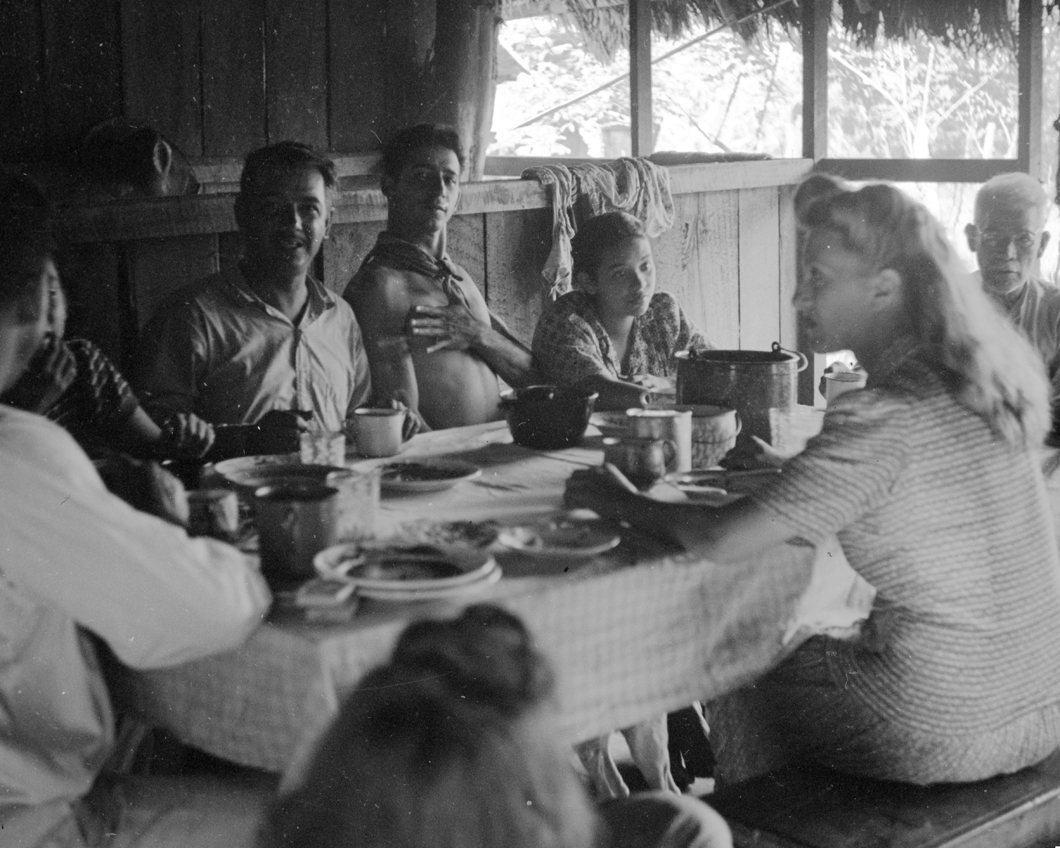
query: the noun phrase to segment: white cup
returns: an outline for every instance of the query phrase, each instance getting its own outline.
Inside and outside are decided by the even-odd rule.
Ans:
[[[686,472],[692,470],[692,411],[688,409],[644,409],[632,408],[627,411],[629,435],[641,438],[660,439],[673,442],[675,446],[675,456],[667,471]]]
[[[864,388],[867,380],[867,374],[855,371],[838,371],[824,374],[826,402],[830,404],[834,399],[847,392]]]
[[[405,410],[382,408],[363,408],[354,410],[352,421],[352,428],[358,454],[366,456],[377,457],[392,456],[399,452],[403,443],[402,432],[406,414]]]

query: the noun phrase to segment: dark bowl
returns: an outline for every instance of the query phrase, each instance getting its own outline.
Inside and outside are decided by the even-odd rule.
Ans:
[[[594,392],[587,392],[551,385],[537,385],[505,392],[501,399],[501,407],[505,412],[509,428],[516,443],[531,448],[547,450],[560,449],[573,446],[579,443],[587,428],[598,395]]]

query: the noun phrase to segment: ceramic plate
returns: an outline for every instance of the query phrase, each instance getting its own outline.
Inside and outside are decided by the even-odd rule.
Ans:
[[[482,474],[480,467],[463,461],[439,459],[409,459],[381,465],[381,486],[384,491],[399,492],[432,492],[446,489],[460,482],[477,478]]]
[[[628,435],[629,419],[625,411],[607,411],[593,412],[589,422],[596,427],[604,437],[619,437]]]
[[[716,506],[722,506],[743,498],[744,494],[730,493],[725,487],[726,479],[724,470],[719,469],[718,471],[706,470],[673,473],[666,476],[665,481],[686,495],[689,501]]]
[[[404,540],[412,542],[445,547],[463,546],[475,548],[487,548],[497,540],[499,529],[498,523],[492,520],[476,521],[465,520],[440,522],[424,519],[403,523],[396,534]]]
[[[323,483],[330,472],[343,469],[337,466],[304,464],[298,462],[298,454],[279,454],[242,457],[225,460],[214,464],[214,470],[224,478],[235,485],[251,489],[262,486],[293,482],[304,482]]]
[[[494,563],[492,568],[479,579],[461,584],[449,584],[418,588],[414,587],[408,588],[389,589],[359,586],[357,591],[360,596],[382,601],[405,602],[423,601],[441,599],[474,592],[498,581],[502,575],[501,568]]]
[[[413,595],[417,597],[441,597],[494,581],[500,577],[500,571],[491,554],[468,548],[449,548],[429,545],[374,543],[348,543],[327,548],[316,555],[314,564],[318,572],[325,577],[344,579],[352,582],[362,596],[395,599],[407,599]]]
[[[609,550],[618,545],[621,537],[609,524],[600,521],[565,519],[556,519],[536,524],[506,528],[498,536],[498,540],[507,547],[532,555],[560,557],[591,557]]]

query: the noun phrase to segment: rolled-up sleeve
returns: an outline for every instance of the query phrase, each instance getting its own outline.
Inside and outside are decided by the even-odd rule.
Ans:
[[[21,590],[58,609],[105,640],[123,662],[141,668],[168,666],[238,646],[263,618],[271,597],[258,571],[241,551],[213,539],[190,539],[183,529],[134,509],[107,491],[89,460],[67,434],[49,424],[46,428],[28,423],[16,429],[6,428],[0,443],[4,457],[6,485],[0,489],[0,507],[5,517],[3,576]]]
[[[135,383],[142,403],[147,411],[161,418],[179,412],[186,413],[197,412],[201,373],[208,356],[206,336],[201,325],[201,318],[190,303],[177,299],[158,311],[143,331]]]

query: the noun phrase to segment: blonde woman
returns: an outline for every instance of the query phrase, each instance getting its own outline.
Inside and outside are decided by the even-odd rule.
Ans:
[[[960,268],[938,224],[923,207],[890,185],[873,185],[853,191],[823,175],[805,180],[794,201],[804,246],[795,302],[816,351],[852,349],[869,374],[866,389],[843,395],[827,412],[822,432],[756,497],[719,509],[656,503],[621,490],[595,472],[579,472],[568,486],[567,501],[666,535],[714,560],[733,561],[797,536],[815,543],[836,532],[852,566],[878,589],[874,644],[813,639],[757,684],[737,694],[713,717],[721,778],[747,775],[737,767],[759,757],[758,770],[793,756],[859,774],[916,783],[975,780],[1037,763],[1060,744],[1060,563],[1035,452],[1049,425],[1048,389],[1040,361]],[[755,724],[756,752],[724,734],[732,716]]]

